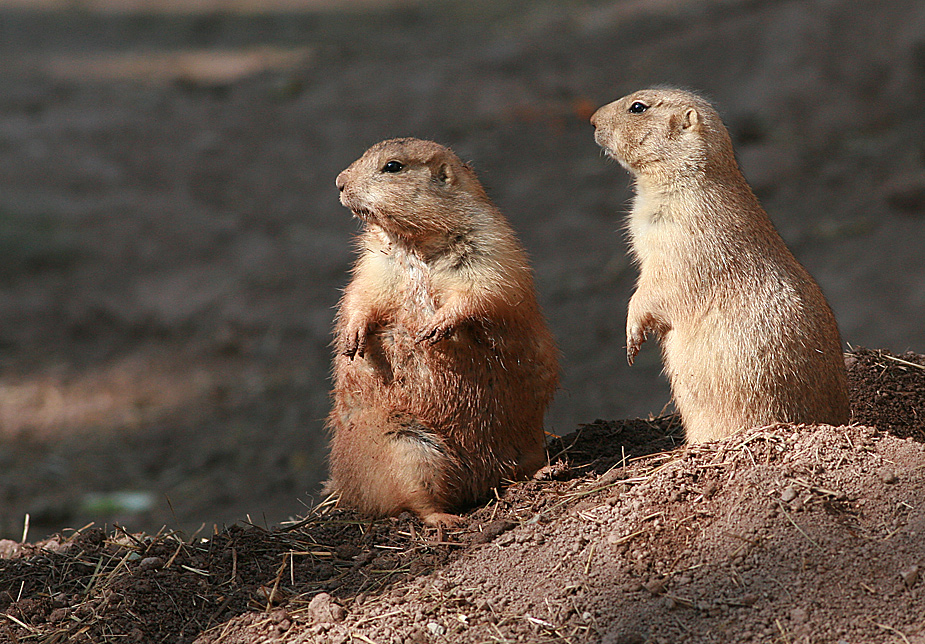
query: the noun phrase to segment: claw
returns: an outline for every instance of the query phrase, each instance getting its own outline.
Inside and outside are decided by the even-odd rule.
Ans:
[[[629,365],[632,366],[635,358],[638,354],[641,346],[646,340],[646,333],[636,328],[634,328],[627,331],[627,360]]]
[[[419,343],[427,341],[429,345],[433,345],[451,335],[453,331],[452,326],[441,326],[439,325],[423,331],[416,336],[416,342]]]
[[[342,355],[346,356],[352,359],[356,357],[364,358],[367,343],[367,339],[368,329],[362,327],[353,333],[349,331],[345,333],[346,338]]]

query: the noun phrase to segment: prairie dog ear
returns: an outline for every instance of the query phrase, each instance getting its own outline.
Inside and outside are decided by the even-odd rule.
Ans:
[[[445,184],[455,184],[458,180],[458,178],[455,170],[449,163],[443,162],[438,165],[434,173],[434,178],[439,182]]]
[[[691,107],[691,108],[686,109],[682,117],[681,126],[683,130],[697,130],[701,122],[701,117],[696,108]]]

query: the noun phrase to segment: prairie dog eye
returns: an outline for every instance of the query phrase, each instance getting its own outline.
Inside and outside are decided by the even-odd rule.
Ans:
[[[404,164],[400,162],[392,160],[386,163],[383,167],[381,171],[385,173],[396,173],[400,171],[404,168]]]
[[[628,111],[634,114],[640,114],[646,111],[649,106],[641,102],[637,101],[631,104]]]

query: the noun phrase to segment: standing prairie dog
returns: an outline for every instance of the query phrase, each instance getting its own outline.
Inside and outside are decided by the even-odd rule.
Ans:
[[[636,290],[629,303],[627,322],[627,358],[631,365],[649,331],[659,334],[666,373],[690,443],[719,439],[744,428],[780,422],[845,424],[849,417],[845,370],[839,332],[832,312],[817,284],[789,251],[739,170],[729,135],[716,111],[703,98],[681,90],[648,88],[601,107],[591,118],[597,143],[635,177],[636,197],[627,223],[631,247],[640,271]]]
[[[543,418],[558,383],[558,352],[538,305],[528,259],[508,223],[491,202],[471,169],[447,148],[432,142],[407,138],[379,142],[337,177],[341,202],[365,224],[358,240],[359,255],[339,306],[335,332],[333,408],[327,422],[332,432],[329,489],[339,493],[343,503],[377,517],[411,510],[429,525],[452,524],[457,518],[449,512],[476,501],[503,480],[529,476],[546,462]]]

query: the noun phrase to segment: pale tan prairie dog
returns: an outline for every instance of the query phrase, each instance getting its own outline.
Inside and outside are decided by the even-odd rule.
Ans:
[[[780,422],[845,424],[849,417],[845,370],[839,332],[832,312],[817,284],[789,251],[739,170],[729,135],[716,111],[702,98],[681,90],[651,89],[640,91],[600,108],[591,118],[597,143],[635,177],[636,197],[627,223],[631,246],[640,271],[637,287],[629,303],[627,323],[627,356],[631,365],[648,332],[658,333],[666,371],[689,442],[701,442],[725,437],[740,429]]]
[[[408,138],[379,142],[337,177],[341,202],[365,224],[358,240],[359,255],[339,306],[335,332],[333,408],[327,423],[332,431],[329,490],[339,492],[342,503],[378,517],[411,510],[430,525],[450,524],[458,518],[449,513],[477,501],[503,480],[529,476],[545,463],[544,415],[558,382],[558,352],[538,305],[528,258],[506,220],[490,201],[472,170],[448,149],[436,143]]]

